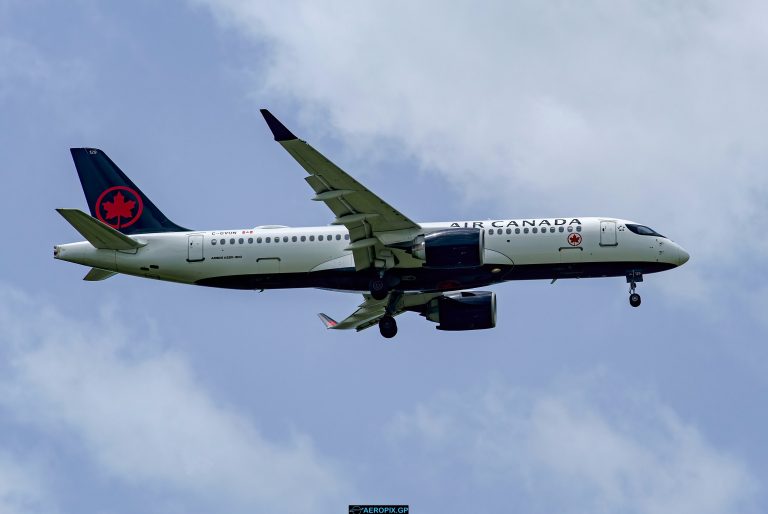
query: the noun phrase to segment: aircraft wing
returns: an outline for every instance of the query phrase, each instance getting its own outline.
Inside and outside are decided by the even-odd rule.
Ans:
[[[323,313],[317,314],[327,329],[353,329],[360,331],[378,324],[380,318],[386,314],[388,306],[391,306],[391,315],[396,316],[411,308],[423,305],[443,294],[441,293],[423,293],[414,292],[410,293],[390,293],[385,299],[375,300],[370,294],[363,294],[364,300],[351,315],[339,322]]]
[[[305,179],[317,195],[312,200],[324,202],[336,216],[333,224],[345,225],[350,234],[350,244],[347,249],[353,252],[356,269],[360,270],[370,268],[381,251],[385,249],[377,235],[388,232],[406,230],[419,230],[420,226],[383,200],[338,167],[307,143],[299,139],[266,109],[260,109],[274,137],[309,174]]]

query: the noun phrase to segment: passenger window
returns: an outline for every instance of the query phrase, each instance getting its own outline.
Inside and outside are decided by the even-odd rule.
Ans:
[[[577,231],[580,232],[581,232],[582,228],[579,224],[576,228]]]
[[[315,239],[315,236],[314,235],[310,235],[309,238],[309,239],[312,243]]]
[[[345,240],[349,240],[350,238],[349,234],[345,234],[344,237]]]
[[[573,227],[572,226],[568,226],[567,228],[568,232],[572,232],[573,231]]]
[[[256,241],[258,244],[262,243],[262,238],[260,237],[256,239]]]
[[[493,235],[494,233],[494,229],[488,229],[488,233],[489,235]]]
[[[220,239],[220,244],[223,245],[224,245],[226,241],[224,240],[226,239]]]
[[[534,227],[532,230],[533,233],[537,233],[538,232],[538,228]]]
[[[510,235],[512,233],[512,229],[511,228],[507,228],[506,231],[507,235]]]
[[[305,242],[306,240],[306,236],[302,235],[300,239],[302,241],[300,242]]]
[[[254,238],[248,238],[248,244],[252,244],[254,240],[252,239]]]
[[[339,241],[337,240],[341,240],[341,235],[339,234],[336,235],[336,240]]]
[[[560,226],[559,228],[559,232],[562,233],[564,232],[564,227]]]
[[[243,244],[244,243],[244,239],[243,238],[239,238],[238,242],[239,244]]]
[[[550,229],[550,233],[554,233],[555,231],[555,227],[551,227]]]
[[[266,243],[270,243],[271,242],[271,238],[270,237],[266,237],[265,241]]]
[[[527,234],[529,233],[529,228],[525,227],[527,228],[524,228],[524,233]]]
[[[319,235],[318,237],[318,241],[323,241],[324,237],[323,235]]]
[[[211,242],[212,245],[216,245],[217,243],[215,239],[212,239]]]
[[[515,228],[515,234],[520,234],[520,230],[519,228]]]
[[[297,236],[292,236],[292,242],[297,242]]]
[[[235,244],[235,239],[233,238],[231,238],[229,242],[231,244]]]
[[[332,240],[332,236],[330,235],[328,235],[327,238],[328,241],[331,241]]]

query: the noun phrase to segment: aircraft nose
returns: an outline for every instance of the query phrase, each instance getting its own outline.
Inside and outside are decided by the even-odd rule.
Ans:
[[[689,253],[680,246],[678,244],[678,249],[677,247],[678,253],[678,265],[682,265],[686,263],[689,259],[690,257]]]

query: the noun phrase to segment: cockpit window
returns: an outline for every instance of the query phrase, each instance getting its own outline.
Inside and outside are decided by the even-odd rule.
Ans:
[[[626,226],[630,231],[635,233],[639,235],[643,235],[661,237],[665,237],[652,229],[646,226],[634,224],[626,224]]]

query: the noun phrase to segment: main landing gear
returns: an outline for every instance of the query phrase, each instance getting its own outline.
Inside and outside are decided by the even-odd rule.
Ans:
[[[636,288],[636,282],[642,282],[643,280],[642,273],[638,271],[632,271],[627,273],[626,278],[627,281],[630,285],[629,293],[630,291],[629,302],[632,307],[639,307],[641,303],[641,296],[635,292]]]
[[[388,296],[389,290],[385,281],[383,277],[375,277],[370,280],[369,285],[369,290],[372,297],[376,300],[382,300]]]
[[[397,324],[395,318],[389,314],[387,314],[380,318],[379,323],[379,327],[381,335],[385,338],[393,338],[397,333]]]
[[[381,271],[369,281],[369,290],[372,297],[376,300],[384,300],[390,292],[400,284],[400,279],[397,275],[387,274]]]
[[[388,339],[392,338],[396,335],[398,330],[396,321],[393,316],[398,312],[398,305],[403,295],[402,291],[392,290],[389,294],[389,298],[385,310],[385,314],[379,319],[378,323],[380,332],[383,337]]]

